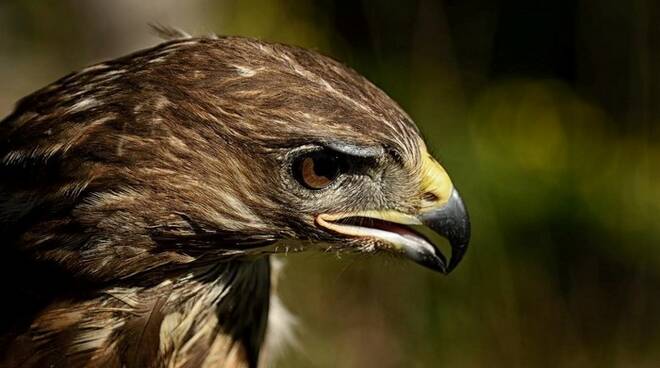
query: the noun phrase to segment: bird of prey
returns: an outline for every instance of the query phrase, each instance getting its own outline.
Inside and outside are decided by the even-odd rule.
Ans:
[[[20,100],[14,111],[0,122],[0,287],[3,297],[0,325],[0,367],[265,367],[283,333],[277,331],[283,312],[275,294],[273,253],[311,249],[400,256],[445,274],[453,270],[466,251],[470,232],[467,212],[446,171],[429,153],[417,127],[394,101],[359,74],[338,62],[309,50],[246,38],[209,36],[180,38],[70,74]],[[447,258],[416,225],[423,225],[448,239],[453,249]]]

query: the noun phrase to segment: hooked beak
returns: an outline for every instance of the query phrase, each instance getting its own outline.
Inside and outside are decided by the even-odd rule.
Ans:
[[[413,261],[428,268],[447,274],[455,268],[466,253],[470,236],[470,221],[466,208],[458,192],[454,187],[445,171],[429,154],[425,159],[421,173],[421,191],[424,195],[421,208],[415,215],[389,210],[375,210],[338,214],[320,214],[316,219],[320,226],[341,234],[352,237],[376,239],[388,245],[389,250],[403,255]],[[437,247],[425,236],[410,226],[422,225],[448,240],[452,250],[449,262]]]
[[[414,253],[409,255],[411,259],[422,265],[444,273],[449,273],[456,267],[466,253],[470,237],[470,225],[469,216],[465,206],[457,190],[454,189],[448,201],[441,207],[424,213],[418,217],[423,224],[438,234],[444,237],[449,241],[452,251],[451,257],[448,266],[445,258],[436,246],[432,250],[422,246],[410,250]]]

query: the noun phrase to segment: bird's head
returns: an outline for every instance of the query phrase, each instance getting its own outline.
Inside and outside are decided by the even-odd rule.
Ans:
[[[470,233],[468,214],[458,192],[444,168],[430,155],[418,129],[407,114],[388,96],[354,71],[333,60],[307,50],[240,39],[229,38],[210,43],[208,65],[215,65],[222,75],[211,79],[213,96],[204,110],[213,118],[204,124],[218,124],[225,142],[215,141],[213,160],[218,160],[216,174],[229,178],[213,188],[223,202],[223,216],[241,219],[240,232],[285,240],[272,249],[279,252],[288,249],[286,240],[304,240],[298,248],[305,249],[312,242],[322,243],[326,249],[363,252],[383,251],[406,257],[432,269],[447,273],[457,265],[466,251]],[[449,261],[416,226],[424,226],[449,240],[453,252]]]
[[[70,221],[92,230],[94,235],[83,239],[87,253],[76,251],[75,258],[90,254],[90,263],[78,261],[71,267],[89,264],[89,270],[115,275],[118,269],[133,275],[146,258],[155,266],[171,261],[186,262],[201,255],[220,252],[225,255],[255,254],[252,250],[285,251],[288,240],[300,240],[302,250],[320,243],[327,249],[372,253],[381,251],[402,256],[446,274],[457,265],[466,251],[471,230],[467,211],[447,172],[429,153],[416,125],[392,99],[356,72],[327,57],[303,49],[242,38],[223,37],[176,40],[142,52],[91,67],[59,81],[23,102],[4,126],[12,132],[12,142],[30,142],[32,152],[69,167],[67,177],[57,179],[63,193],[76,194]],[[452,257],[445,257],[418,226],[423,226],[450,240]],[[48,123],[31,124],[19,114],[28,107],[37,111],[52,111],[50,115],[28,116]],[[25,157],[17,147],[5,154],[5,162],[20,164]],[[60,231],[61,222],[40,224],[39,231]],[[54,259],[74,259],[60,254],[67,247],[58,246]]]

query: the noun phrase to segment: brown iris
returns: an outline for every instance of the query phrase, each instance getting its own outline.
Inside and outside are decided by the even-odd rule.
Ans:
[[[305,155],[299,158],[296,165],[296,175],[299,182],[309,189],[323,189],[329,185],[339,176],[341,167],[339,158],[331,152],[325,151],[317,151]]]

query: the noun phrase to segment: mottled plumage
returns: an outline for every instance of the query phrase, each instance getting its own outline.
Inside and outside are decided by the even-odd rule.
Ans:
[[[375,236],[352,237],[330,229],[320,214],[356,213],[366,210],[414,214],[435,203],[449,202],[448,193],[424,189],[429,170],[436,170],[412,121],[392,100],[357,73],[328,58],[306,50],[237,37],[181,38],[71,74],[21,100],[13,113],[0,123],[0,234],[3,240],[0,270],[5,312],[0,320],[0,366],[80,366],[257,367],[266,333],[273,284],[269,254],[288,250],[295,239],[297,249],[319,248],[366,252],[383,250],[412,257],[421,263],[438,262],[402,250]],[[351,157],[349,165],[322,190],[309,190],[292,174],[301,155],[317,150],[332,151],[333,159]]]

